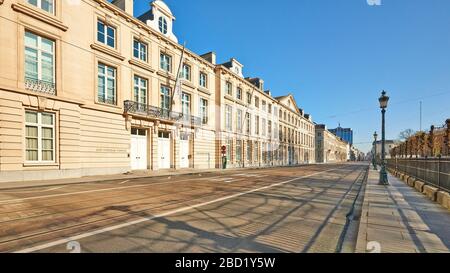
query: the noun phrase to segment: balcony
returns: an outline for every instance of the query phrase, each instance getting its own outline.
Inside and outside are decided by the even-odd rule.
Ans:
[[[27,77],[25,79],[25,89],[30,91],[42,93],[50,95],[55,95],[56,93],[55,83],[50,82],[36,79]]]
[[[129,113],[141,116],[144,116],[151,119],[155,119],[168,122],[175,123],[179,123],[185,125],[198,126],[202,126],[202,118],[198,117],[164,109],[149,105],[128,100],[124,102],[124,107],[125,113]]]

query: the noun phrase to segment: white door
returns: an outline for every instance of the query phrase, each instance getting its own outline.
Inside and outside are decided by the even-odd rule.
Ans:
[[[180,168],[189,168],[189,140],[180,140]]]
[[[130,156],[131,158],[131,168],[134,170],[138,170],[147,169],[147,141],[146,130],[142,129],[132,129],[131,142]]]
[[[171,160],[170,137],[169,133],[160,133],[158,141],[159,161],[159,169],[169,169]]]

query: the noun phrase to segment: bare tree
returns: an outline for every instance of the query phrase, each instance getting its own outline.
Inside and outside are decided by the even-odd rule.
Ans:
[[[415,135],[416,132],[414,130],[410,129],[407,129],[405,130],[401,132],[400,131],[399,138],[402,141],[408,140],[407,139],[410,137],[414,135]]]

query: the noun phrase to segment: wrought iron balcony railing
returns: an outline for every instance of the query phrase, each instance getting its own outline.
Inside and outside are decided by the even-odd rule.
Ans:
[[[124,109],[126,113],[130,113],[139,115],[143,115],[147,117],[168,121],[179,123],[186,125],[190,125],[201,126],[202,124],[202,118],[194,116],[164,109],[157,107],[128,100],[124,102]]]
[[[56,93],[55,83],[36,79],[27,77],[25,79],[25,89],[30,91],[43,93],[51,95],[55,95]]]

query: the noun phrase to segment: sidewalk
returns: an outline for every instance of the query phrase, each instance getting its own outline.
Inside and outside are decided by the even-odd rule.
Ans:
[[[129,173],[123,174],[107,175],[91,176],[76,178],[71,178],[52,180],[19,181],[13,182],[4,182],[0,183],[0,190],[36,187],[49,186],[53,186],[73,184],[89,183],[102,182],[134,179],[152,177],[176,176],[183,175],[188,175],[212,173],[220,173],[243,170],[238,168],[222,169],[213,168],[211,169],[191,169],[175,170],[171,169],[167,170],[149,171],[136,171]],[[303,164],[297,164],[299,165],[283,166],[274,166],[256,167],[246,168],[246,170],[252,170],[272,168],[283,167],[293,167],[306,166]]]
[[[375,245],[379,244],[381,253],[421,253],[450,252],[450,212],[436,203],[431,201],[424,195],[420,193],[392,175],[389,175],[389,180],[390,186],[382,186],[378,185],[379,173],[371,169],[369,173],[360,222],[356,252],[361,253],[372,252],[365,249],[373,249],[373,247],[367,247],[368,243]]]

